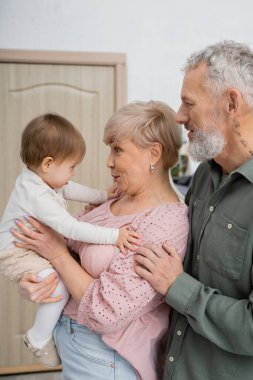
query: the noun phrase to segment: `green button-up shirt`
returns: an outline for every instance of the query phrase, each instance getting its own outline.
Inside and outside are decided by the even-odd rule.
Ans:
[[[220,166],[213,161],[202,163],[198,168],[194,177],[192,186],[186,198],[186,202],[189,206],[190,232],[187,252],[184,263],[184,273],[179,276],[170,288],[166,296],[166,302],[174,308],[170,329],[164,379],[187,380],[253,380],[253,273],[252,269],[253,247],[253,157],[228,176],[227,181],[221,183],[222,172]]]

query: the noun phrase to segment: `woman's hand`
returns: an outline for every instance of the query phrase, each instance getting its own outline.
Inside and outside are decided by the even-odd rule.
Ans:
[[[16,221],[16,223],[21,232],[15,229],[11,229],[14,236],[24,243],[16,242],[16,247],[27,249],[31,249],[47,259],[51,262],[53,266],[59,274],[62,280],[69,291],[75,302],[79,304],[86,290],[94,279],[77,263],[69,253],[64,239],[62,236],[47,226],[42,224],[32,217],[26,218],[33,227],[36,228],[36,231],[32,230],[20,221]],[[28,299],[37,302],[53,302],[52,298],[49,298],[54,285],[50,281],[50,275],[49,277],[38,284],[35,277],[23,278],[20,283],[20,291],[23,296]],[[41,286],[44,282],[45,287]],[[59,300],[57,297],[55,300]]]
[[[56,273],[51,273],[49,276],[42,280],[37,275],[33,274],[27,274],[23,276],[19,282],[18,287],[19,294],[24,298],[32,302],[39,303],[52,303],[60,301],[62,298],[62,296],[55,297],[51,297],[51,295],[57,287],[59,281],[58,277]]]
[[[35,219],[31,217],[26,217],[27,221],[37,230],[32,230],[19,220],[15,220],[19,230],[14,229],[10,230],[17,239],[23,242],[16,242],[14,246],[21,248],[34,250],[36,252],[53,263],[54,259],[61,255],[68,254],[68,251],[66,247],[66,243],[63,236],[53,230],[49,227],[44,225]]]

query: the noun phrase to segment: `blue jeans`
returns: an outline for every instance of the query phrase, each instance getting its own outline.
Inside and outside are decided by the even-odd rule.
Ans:
[[[100,336],[92,332],[86,327],[63,315],[60,318],[55,328],[54,337],[58,351],[62,361],[63,371],[63,380],[137,380],[136,374],[131,364],[122,357],[114,350],[109,347],[101,340]]]

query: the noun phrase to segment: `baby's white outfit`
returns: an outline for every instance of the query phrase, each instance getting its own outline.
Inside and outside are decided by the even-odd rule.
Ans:
[[[60,233],[66,237],[75,240],[99,244],[115,244],[118,237],[119,230],[100,227],[84,222],[80,222],[68,213],[65,200],[72,200],[89,203],[100,204],[107,200],[107,195],[106,191],[99,191],[70,181],[68,184],[61,189],[57,190],[51,188],[35,173],[25,167],[16,180],[15,187],[11,195],[3,215],[0,225],[0,250],[7,249],[13,247],[13,236],[10,231],[10,228],[15,227],[15,219],[23,219],[25,215],[32,216]]]
[[[16,180],[15,186],[4,212],[0,224],[0,273],[6,276],[13,281],[19,281],[22,276],[27,273],[37,273],[39,277],[44,278],[54,271],[49,261],[41,257],[34,251],[16,248],[13,243],[14,237],[9,229],[16,228],[15,219],[24,219],[25,216],[32,216],[68,238],[89,243],[104,244],[115,244],[119,234],[119,229],[110,228],[106,228],[79,221],[67,212],[65,199],[96,204],[103,203],[107,198],[107,192],[93,189],[70,181],[68,184],[61,189],[56,190],[49,187],[37,174],[25,167]],[[36,318],[34,327],[30,330],[33,341],[45,342],[51,337],[54,327],[69,296],[68,292],[60,279],[58,287],[52,296],[63,295],[62,301],[51,304],[40,305]]]

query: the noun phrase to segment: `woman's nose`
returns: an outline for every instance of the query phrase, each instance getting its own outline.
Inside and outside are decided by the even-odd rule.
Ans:
[[[114,165],[112,155],[110,152],[107,159],[106,165],[108,168],[112,168]]]

